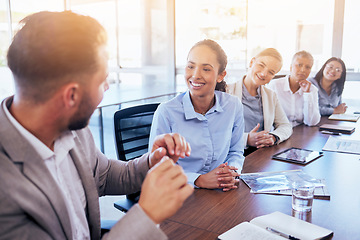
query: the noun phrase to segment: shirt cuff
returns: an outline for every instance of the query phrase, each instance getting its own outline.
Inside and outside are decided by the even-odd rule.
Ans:
[[[195,183],[196,179],[202,174],[189,172],[184,174],[188,175],[187,176],[188,180],[188,184],[190,184],[194,187],[197,188],[199,187],[195,186]]]
[[[303,92],[303,97],[304,101],[307,101],[305,102],[309,101],[309,100],[311,96],[311,92]]]
[[[111,229],[106,235],[107,239],[119,239],[119,235],[123,239],[161,239],[163,240],[168,239],[164,232],[160,229],[144,211],[139,204],[135,204]]]
[[[279,144],[280,138],[276,135],[272,133],[269,133],[275,137],[275,140],[274,145],[275,145]]]

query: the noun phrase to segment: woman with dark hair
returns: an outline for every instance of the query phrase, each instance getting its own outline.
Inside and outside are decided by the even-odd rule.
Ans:
[[[345,103],[342,103],[342,94],[346,78],[346,68],[344,62],[339,58],[333,57],[328,59],[322,67],[314,77],[309,79],[318,89],[319,99],[319,107],[321,115],[326,116],[333,114],[341,114],[346,112],[347,107]]]
[[[243,141],[244,127],[243,110],[242,105],[238,98],[218,90],[224,90],[226,86],[224,79],[226,73],[227,57],[221,46],[214,41],[206,39],[197,43],[190,49],[185,70],[185,79],[188,89],[187,91],[167,102],[160,104],[154,115],[151,130],[149,143],[151,147],[155,136],[164,133],[179,133],[187,139],[192,149],[191,156],[179,159],[177,163],[182,166],[188,178],[188,182],[199,188],[215,189],[219,188],[226,192],[237,187],[238,177],[244,161],[243,153],[244,149]]]

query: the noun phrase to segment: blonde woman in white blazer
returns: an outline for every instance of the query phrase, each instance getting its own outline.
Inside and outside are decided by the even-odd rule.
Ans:
[[[227,92],[236,96],[241,100],[248,114],[244,110],[245,127],[244,142],[246,146],[258,148],[271,146],[279,143],[289,138],[292,133],[292,127],[276,95],[276,93],[264,86],[266,84],[279,72],[282,66],[282,58],[280,54],[276,49],[269,48],[264,50],[254,57],[251,60],[247,74],[240,80],[235,83],[229,84],[228,83]],[[248,99],[253,100],[252,102],[248,102]]]

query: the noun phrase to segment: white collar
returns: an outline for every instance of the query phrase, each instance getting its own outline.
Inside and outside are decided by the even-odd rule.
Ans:
[[[21,125],[12,115],[9,111],[6,104],[10,99],[11,98],[7,99],[6,100],[5,104],[3,104],[3,109],[5,113],[9,120],[19,132],[33,147],[43,160],[49,159],[49,158],[53,157],[55,153],[36,137]],[[65,131],[55,142],[54,148],[56,152],[57,146],[62,147],[68,152],[69,150],[73,148],[75,144],[74,139],[74,134],[70,131]]]

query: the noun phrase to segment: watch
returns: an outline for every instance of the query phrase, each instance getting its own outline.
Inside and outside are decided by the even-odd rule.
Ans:
[[[275,140],[274,145],[277,145],[279,143],[280,139],[277,135],[271,133],[269,133],[275,137]]]

